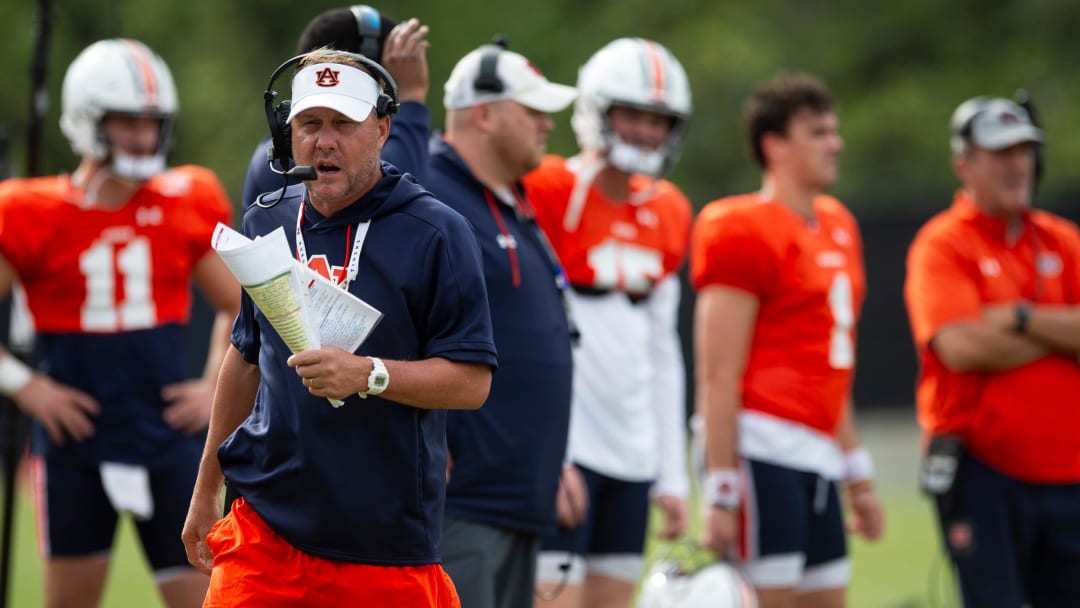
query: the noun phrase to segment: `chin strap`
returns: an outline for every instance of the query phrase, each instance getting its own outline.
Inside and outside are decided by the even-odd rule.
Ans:
[[[587,162],[579,156],[568,160],[566,165],[568,170],[575,176],[574,186],[568,202],[563,224],[566,232],[574,232],[579,227],[589,188],[598,174],[606,165],[606,161],[602,159]]]
[[[134,181],[145,181],[164,171],[166,167],[165,155],[160,153],[149,156],[136,156],[114,151],[110,169],[118,178]]]
[[[639,173],[654,177],[659,176],[663,170],[666,155],[660,150],[647,150],[626,143],[614,137],[607,156],[611,165],[618,169],[627,173]]]
[[[603,159],[588,161],[579,156],[569,159],[566,165],[568,170],[576,177],[564,217],[563,226],[567,232],[575,232],[580,224],[587,198],[588,191],[599,173],[609,165],[621,171],[629,173],[643,173],[628,170],[616,164],[609,153],[609,159]],[[653,198],[657,190],[658,178],[653,177],[648,188],[631,193],[628,202],[634,205],[642,204]],[[623,144],[623,148],[636,148]],[[655,154],[659,156],[659,152],[650,152],[646,154]]]

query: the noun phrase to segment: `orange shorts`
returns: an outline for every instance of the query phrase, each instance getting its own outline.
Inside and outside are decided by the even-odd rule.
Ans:
[[[396,608],[461,608],[453,583],[439,564],[400,567],[359,564],[329,560],[311,555],[294,548],[271,529],[244,499],[234,501],[229,515],[217,523],[207,536],[207,543],[214,557],[212,574],[204,608],[262,607],[281,607],[392,606]]]

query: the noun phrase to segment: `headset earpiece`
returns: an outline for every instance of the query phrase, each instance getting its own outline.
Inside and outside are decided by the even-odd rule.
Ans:
[[[290,100],[284,100],[275,106],[273,102],[277,94],[273,89],[274,82],[286,70],[299,63],[311,53],[306,53],[292,58],[281,64],[272,74],[264,94],[264,107],[271,138],[271,145],[268,151],[268,157],[271,162],[276,161],[281,170],[286,170],[292,157],[291,142],[291,130],[287,120],[290,110]],[[365,66],[380,85],[382,91],[378,97],[375,108],[376,116],[381,118],[398,112],[400,107],[396,82],[386,69],[373,60],[359,54],[335,51],[355,60]]]
[[[273,84],[279,75],[291,66],[299,62],[304,57],[302,55],[288,60],[276,69],[272,75],[264,95],[264,107],[272,143],[268,149],[268,160],[272,165],[276,162],[279,169],[283,171],[288,168],[292,157],[291,142],[291,132],[287,119],[290,109],[290,100],[285,100],[275,106],[273,101],[277,94],[273,89]]]
[[[477,76],[474,82],[474,90],[494,93],[502,93],[506,87],[498,75],[497,68],[499,54],[508,47],[508,42],[504,36],[497,34],[490,45],[485,45]]]
[[[381,14],[375,9],[366,5],[354,5],[349,8],[356,21],[358,38],[360,43],[360,52],[365,56],[373,60],[381,59],[381,50],[379,46],[379,39],[381,32]]]

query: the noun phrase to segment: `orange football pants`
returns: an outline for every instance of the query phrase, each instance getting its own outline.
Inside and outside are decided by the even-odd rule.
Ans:
[[[439,564],[400,567],[360,564],[330,560],[311,555],[293,547],[272,530],[242,497],[233,502],[229,515],[218,522],[208,535],[207,541],[214,558],[212,574],[204,608],[262,607],[338,607],[461,608],[453,583]]]

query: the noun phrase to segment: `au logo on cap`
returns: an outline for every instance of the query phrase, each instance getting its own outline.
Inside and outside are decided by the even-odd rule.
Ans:
[[[315,71],[316,79],[316,85],[322,87],[333,87],[338,85],[340,81],[338,77],[340,70],[334,70],[329,67]]]
[[[1011,112],[1001,112],[998,116],[998,120],[1003,124],[1015,124],[1021,122],[1020,118],[1015,114]]]

